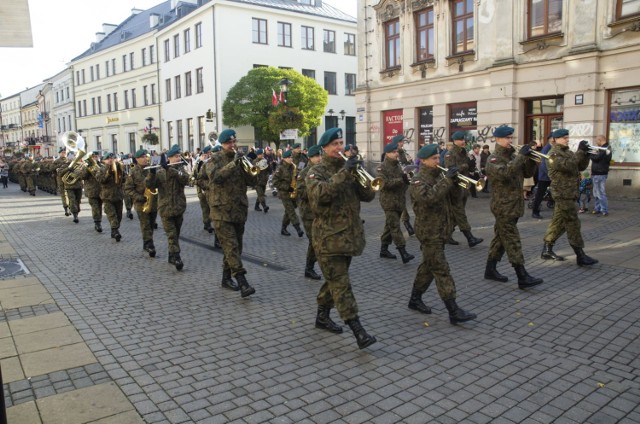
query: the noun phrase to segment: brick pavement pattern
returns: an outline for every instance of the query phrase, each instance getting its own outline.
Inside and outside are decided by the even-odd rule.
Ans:
[[[59,198],[50,195],[25,196],[14,183],[0,194],[0,230],[16,253],[1,253],[0,259],[20,259],[48,290],[56,305],[0,311],[0,321],[63,311],[99,362],[3,384],[7,407],[34,400],[42,402],[69,389],[115,383],[146,423],[459,423],[640,423],[640,204],[636,201],[613,201],[609,217],[581,216],[586,252],[602,262],[591,268],[579,268],[564,236],[553,249],[568,259],[563,262],[541,261],[542,238],[552,212],[543,210],[546,220],[522,219],[519,226],[529,272],[545,279],[545,284],[527,291],[518,290],[514,272],[504,260],[497,268],[511,279],[507,284],[482,279],[488,246],[446,246],[461,306],[478,314],[478,320],[453,327],[433,286],[423,297],[434,313],[424,316],[406,308],[417,264],[378,259],[380,234],[385,223],[378,201],[363,205],[367,243],[364,255],[353,260],[351,275],[364,326],[379,342],[360,352],[350,332],[335,335],[314,328],[318,282],[303,278],[307,238],[279,236],[282,205],[271,201],[269,214],[250,210],[244,240],[247,277],[258,292],[247,300],[220,287],[221,251],[213,249],[213,236],[202,229],[200,208],[194,189],[187,189],[188,205],[181,238],[185,268],[180,274],[167,261],[166,237],[156,236],[158,256],[152,260],[142,249],[137,220],[121,222],[122,241],[116,245],[107,233],[95,233],[89,212],[82,210],[79,225],[60,213]],[[489,240],[494,228],[487,195],[480,193],[479,199],[470,199],[466,210],[475,235]],[[418,252],[419,243],[411,236],[406,248]],[[256,193],[250,192],[250,206]]]

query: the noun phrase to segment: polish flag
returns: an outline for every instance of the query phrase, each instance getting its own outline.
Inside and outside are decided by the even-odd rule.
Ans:
[[[275,90],[272,89],[272,106],[274,106],[274,107],[278,105],[278,98],[276,94]]]

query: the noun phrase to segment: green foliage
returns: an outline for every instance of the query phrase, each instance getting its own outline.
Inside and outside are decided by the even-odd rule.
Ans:
[[[157,145],[159,142],[159,138],[157,134],[155,133],[150,132],[145,134],[142,137],[142,141],[150,145]]]
[[[263,141],[279,143],[279,135],[282,130],[297,128],[299,136],[308,136],[311,129],[321,125],[321,119],[328,103],[328,93],[314,80],[305,76],[294,70],[289,70],[270,67],[259,67],[251,70],[230,89],[223,104],[224,125],[231,127],[250,125],[255,128],[258,138]],[[281,103],[277,107],[272,106],[272,89],[278,96],[280,92],[279,81],[285,77],[294,83],[289,88],[286,107]]]

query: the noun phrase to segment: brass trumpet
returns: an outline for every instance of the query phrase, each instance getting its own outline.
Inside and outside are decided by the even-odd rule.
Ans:
[[[484,180],[474,180],[459,173],[456,177],[458,185],[464,189],[468,189],[471,185],[475,186],[476,190],[480,191],[484,188],[484,184],[485,184]],[[443,168],[445,167],[437,166],[441,171],[446,172],[448,171],[448,168]]]
[[[611,150],[609,147],[593,146],[589,146],[588,154],[596,154],[600,151],[605,151],[607,155],[611,154]]]
[[[547,161],[548,164],[551,164],[554,160],[548,155],[532,149],[531,151],[530,149],[530,159],[537,163],[541,163],[543,159]],[[522,147],[521,145],[516,145],[518,146],[511,146],[517,151],[515,152],[519,152]]]
[[[242,156],[240,159],[241,164],[245,172],[250,174],[251,176],[255,176],[260,172],[260,168],[257,168],[259,167],[253,165],[246,156]],[[236,152],[235,150],[236,154],[237,156],[237,150]]]
[[[375,178],[368,173],[365,169],[358,165],[356,172],[356,178],[361,186],[365,188],[370,188],[374,191],[380,191],[382,184],[382,178]],[[346,161],[350,158],[343,154],[345,153],[339,152],[340,156]]]

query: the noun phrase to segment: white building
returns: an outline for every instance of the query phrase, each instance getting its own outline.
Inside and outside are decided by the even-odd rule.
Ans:
[[[19,150],[19,145],[22,140],[21,103],[21,97],[19,93],[0,100],[0,113],[1,125],[0,130],[1,144],[3,148],[8,148],[12,151]]]
[[[65,68],[65,69],[49,79],[52,84],[51,101],[52,105],[51,114],[51,118],[53,125],[53,136],[58,146],[60,136],[64,133],[71,130],[77,131],[76,125],[75,106],[73,84],[73,73],[71,68]]]

